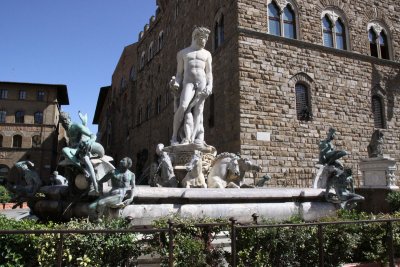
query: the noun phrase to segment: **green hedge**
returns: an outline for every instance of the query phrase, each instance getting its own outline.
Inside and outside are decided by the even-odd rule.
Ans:
[[[140,249],[138,245],[136,234],[66,234],[64,237],[64,248],[62,258],[62,266],[132,266],[136,259],[140,254]],[[57,242],[59,239],[59,235],[51,234],[39,234],[37,235],[0,235],[0,266],[55,266],[57,255]],[[101,222],[96,224],[86,221],[74,221],[64,224],[56,224],[52,223],[44,224],[39,224],[32,220],[25,220],[17,221],[8,219],[4,216],[0,216],[0,229],[6,230],[11,229],[15,230],[58,229],[126,229],[128,224],[123,220],[114,220]]]
[[[317,226],[301,226],[297,227],[237,229],[237,261],[239,266],[317,266],[319,258]],[[169,237],[168,233],[142,235],[139,240],[137,234],[67,234],[64,239],[63,266],[135,266],[136,259],[142,254],[156,254],[162,257],[164,267],[168,265],[168,251]],[[324,238],[325,266],[339,266],[344,263],[359,262],[379,262],[384,263],[388,261],[386,247],[387,235],[385,223],[367,223],[323,226]],[[220,266],[225,261],[230,263],[231,255],[220,248],[214,247],[211,242],[215,238],[216,234],[230,229],[229,224],[222,226],[197,227],[197,223],[223,222],[227,221],[205,219],[196,221],[177,218],[173,218],[174,226],[174,254],[175,266]],[[57,256],[57,241],[59,237],[51,234],[41,235],[0,235],[0,266],[54,266]],[[86,221],[74,221],[64,224],[40,224],[30,220],[14,221],[0,215],[0,229],[125,229],[130,226],[123,220],[113,220],[94,223]],[[338,221],[351,221],[389,218],[388,215],[373,216],[364,213],[348,212],[344,211],[339,213],[337,217],[324,219],[325,222]],[[393,231],[395,256],[400,258],[400,223],[393,223]],[[161,219],[155,223],[155,227],[167,228],[167,219]],[[285,223],[296,223],[303,224],[296,217]],[[400,218],[400,213],[394,213],[390,218]],[[275,223],[270,221],[263,221],[263,223]]]
[[[299,227],[293,227],[246,229],[242,229],[238,231],[238,240],[237,244],[238,250],[238,266],[316,266],[319,261],[319,252],[318,243],[317,226],[303,226]],[[335,267],[345,263],[360,262],[379,262],[384,263],[388,262],[388,254],[386,250],[387,234],[385,223],[366,223],[364,224],[352,224],[330,225],[323,227],[323,233],[324,243],[323,243],[325,266],[330,266]],[[388,219],[389,215],[370,215],[363,213],[344,211],[338,213],[338,217],[325,219],[326,222],[343,221],[371,220],[376,219]],[[393,223],[393,230],[395,257],[400,257],[400,223]],[[400,213],[391,214],[391,218],[400,218]],[[301,223],[296,218],[287,223]],[[263,224],[271,224],[274,222],[264,220]]]
[[[6,203],[10,202],[10,201],[12,197],[8,190],[2,185],[0,185],[0,203]]]

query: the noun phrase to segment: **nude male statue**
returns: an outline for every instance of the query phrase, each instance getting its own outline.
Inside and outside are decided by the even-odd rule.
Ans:
[[[192,34],[192,42],[190,46],[178,52],[177,57],[177,71],[176,76],[171,78],[170,85],[176,96],[179,94],[179,105],[176,107],[173,124],[173,132],[171,141],[171,145],[175,145],[179,144],[178,137],[179,131],[183,123],[184,136],[182,137],[181,144],[195,143],[204,144],[203,112],[205,99],[212,93],[213,76],[212,75],[212,58],[210,52],[204,49],[206,42],[211,31],[204,27],[195,27]]]

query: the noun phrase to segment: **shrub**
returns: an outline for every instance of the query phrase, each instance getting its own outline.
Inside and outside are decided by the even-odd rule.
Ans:
[[[295,223],[301,225],[294,227],[245,228],[237,228],[237,261],[239,266],[316,266],[319,259],[318,226],[301,226],[302,222],[298,218],[294,218],[285,223]],[[168,263],[169,233],[148,234],[139,240],[136,234],[65,234],[62,261],[63,266],[134,266],[137,258],[140,254],[156,253],[161,256],[164,266]],[[359,223],[357,224],[331,224],[323,226],[323,243],[325,266],[339,266],[344,263],[357,262],[387,262],[387,225],[383,223]],[[207,219],[197,220],[191,220],[179,218],[173,218],[174,250],[174,266],[221,266],[224,261],[230,262],[231,257],[230,253],[226,253],[220,248],[214,247],[211,243],[217,234],[230,229],[227,222],[223,225],[211,226],[207,223],[220,222],[224,221]],[[57,243],[60,236],[52,234],[40,235],[0,235],[0,266],[54,266],[57,258]],[[15,229],[19,230],[40,229],[126,229],[129,225],[122,219],[107,220],[97,223],[92,223],[85,220],[59,224],[50,223],[40,224],[30,220],[14,221],[0,215],[0,229]],[[337,217],[325,218],[324,222],[369,220],[374,219],[387,219],[389,215],[371,215],[349,211],[340,211]],[[395,257],[400,257],[400,223],[392,222]],[[154,226],[160,228],[168,228],[167,218],[156,221]],[[400,218],[400,213],[393,213],[391,218]],[[261,224],[278,224],[271,221],[262,221]]]
[[[225,227],[221,226],[207,227],[197,227],[196,224],[204,224],[216,222],[223,222],[223,220],[214,220],[205,218],[201,219],[185,219],[178,217],[174,217],[173,220],[174,224],[173,228],[174,242],[174,249],[173,253],[174,257],[174,266],[180,266],[185,267],[189,266],[193,267],[202,266],[221,266],[224,259],[224,253],[222,248],[216,248],[211,245],[212,240],[215,238],[216,234],[221,232]],[[163,266],[168,266],[169,238],[168,234],[164,233],[155,234],[150,237],[151,243],[151,253],[156,253],[162,256],[163,262]],[[164,218],[155,222],[154,226],[158,228],[168,228],[168,218]]]
[[[140,254],[140,249],[138,245],[136,234],[126,233],[121,234],[64,234],[62,266],[132,266]],[[42,234],[38,235],[0,235],[0,266],[54,266],[57,259],[58,234]],[[7,219],[3,216],[0,216],[0,229],[27,230],[44,229],[79,229],[83,230],[110,229],[126,229],[128,225],[121,219],[108,220],[98,223],[92,223],[85,220],[77,221],[73,221],[63,224],[53,224],[55,223],[41,224],[31,220],[24,220],[18,221]]]
[[[389,204],[390,210],[393,212],[400,211],[400,191],[391,191],[387,196],[386,200]]]
[[[12,197],[8,190],[2,185],[0,185],[0,203],[6,203],[10,202],[10,201]]]

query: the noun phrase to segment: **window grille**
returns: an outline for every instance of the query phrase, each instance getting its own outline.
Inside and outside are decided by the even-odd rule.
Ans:
[[[295,88],[296,102],[296,107],[297,119],[300,120],[305,121],[309,121],[312,117],[311,108],[309,104],[309,100],[308,89],[305,85],[301,84],[296,84]]]

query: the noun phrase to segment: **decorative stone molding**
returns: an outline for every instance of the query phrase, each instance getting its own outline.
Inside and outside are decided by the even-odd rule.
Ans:
[[[296,84],[296,83],[301,82],[309,86],[310,87],[314,84],[314,80],[307,74],[303,72],[302,72],[295,75],[291,78],[290,77],[289,83],[289,87],[293,89]]]
[[[373,158],[365,159],[360,162],[360,169],[362,173],[363,188],[382,188],[397,189],[399,188],[396,184],[397,179],[395,175],[396,167],[396,161],[393,159],[385,157],[379,157],[377,158]]]

